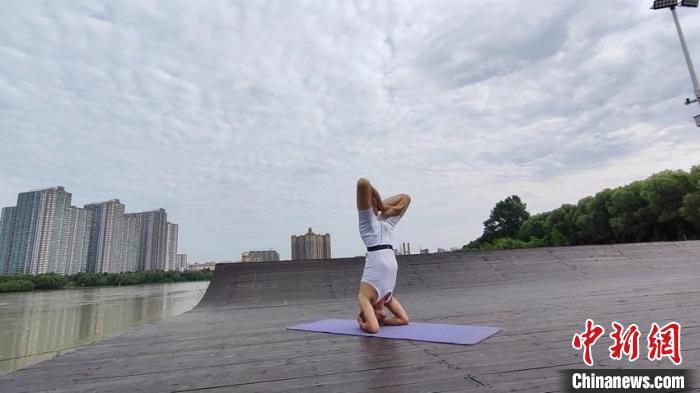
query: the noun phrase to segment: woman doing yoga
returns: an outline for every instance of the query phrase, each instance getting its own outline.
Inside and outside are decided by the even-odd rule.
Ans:
[[[377,333],[381,325],[405,325],[409,323],[409,318],[397,298],[393,295],[396,279],[398,266],[392,246],[392,234],[393,230],[407,209],[411,201],[409,196],[405,194],[399,194],[386,199],[382,200],[378,192],[367,179],[361,178],[357,184],[357,206],[359,218],[359,229],[361,237],[367,249],[365,264],[359,290],[358,299],[360,310],[357,320],[361,329],[369,333]],[[393,317],[387,318],[384,311],[385,306],[392,313]]]

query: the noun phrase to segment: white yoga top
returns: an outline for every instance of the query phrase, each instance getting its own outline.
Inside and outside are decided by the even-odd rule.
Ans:
[[[387,303],[390,299],[395,287],[397,271],[397,263],[393,249],[382,249],[380,250],[368,252],[366,257],[365,264],[361,281],[373,286],[377,293],[377,303]],[[394,216],[386,219],[380,215],[376,216],[371,208],[363,210],[358,210],[360,234],[365,246],[369,247],[379,245],[392,244],[392,233],[401,216]]]

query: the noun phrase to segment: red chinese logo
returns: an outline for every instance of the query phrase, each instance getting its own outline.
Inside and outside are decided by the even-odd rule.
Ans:
[[[650,361],[661,360],[667,356],[676,366],[682,363],[680,338],[681,330],[680,324],[676,322],[671,322],[661,327],[656,323],[652,323],[650,332],[647,336],[647,346],[648,350],[647,357]],[[639,340],[641,333],[636,324],[630,324],[626,330],[619,322],[613,321],[612,325],[613,331],[610,335],[614,342],[609,348],[610,358],[616,360],[620,360],[626,355],[631,363],[639,358]],[[572,341],[573,348],[583,351],[583,361],[589,366],[593,365],[592,347],[605,332],[603,327],[594,323],[591,319],[586,319],[586,331],[574,335]]]
[[[677,365],[681,364],[682,360],[680,348],[680,337],[681,325],[675,322],[671,322],[660,328],[657,323],[653,323],[647,339],[648,343],[648,359],[652,361],[661,359],[667,356],[673,363]]]
[[[639,340],[640,332],[638,327],[636,324],[632,324],[623,332],[623,326],[615,321],[612,324],[614,332],[609,335],[615,341],[613,345],[609,347],[610,355],[612,359],[620,360],[623,354],[628,356],[630,361],[634,361],[638,359],[639,355]]]
[[[604,328],[599,325],[595,325],[591,319],[586,319],[586,331],[580,334],[574,335],[572,342],[573,348],[580,350],[583,348],[583,358],[585,363],[589,366],[593,366],[593,360],[591,350],[591,348],[604,332]]]

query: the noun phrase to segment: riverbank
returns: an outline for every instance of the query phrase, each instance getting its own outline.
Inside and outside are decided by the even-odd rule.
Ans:
[[[0,275],[0,292],[21,292],[32,291],[36,289],[47,290],[81,287],[121,286],[145,284],[168,283],[195,281],[210,281],[213,275],[213,270],[206,269],[195,271],[155,271],[112,273],[78,273],[74,275],[67,276],[51,273],[37,275],[23,274],[14,274]]]

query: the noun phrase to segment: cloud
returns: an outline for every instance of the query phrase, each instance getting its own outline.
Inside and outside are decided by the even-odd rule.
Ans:
[[[171,220],[180,224],[180,249],[194,260],[233,259],[248,249],[273,247],[289,257],[289,236],[308,229],[332,233],[334,256],[362,255],[354,208],[354,183],[360,175],[374,180],[384,194],[409,192],[414,201],[395,238],[433,249],[463,244],[477,236],[494,202],[518,192],[533,210],[541,211],[667,168],[686,168],[696,163],[700,143],[692,119],[698,108],[681,105],[691,88],[670,16],[630,0],[605,9],[594,2],[456,2],[403,1],[372,3],[359,1],[297,2],[7,2],[0,19],[0,204],[13,205],[18,191],[64,184],[77,204],[119,197],[130,212],[164,206]],[[700,53],[699,26],[686,22],[693,10],[680,10],[692,54]]]

